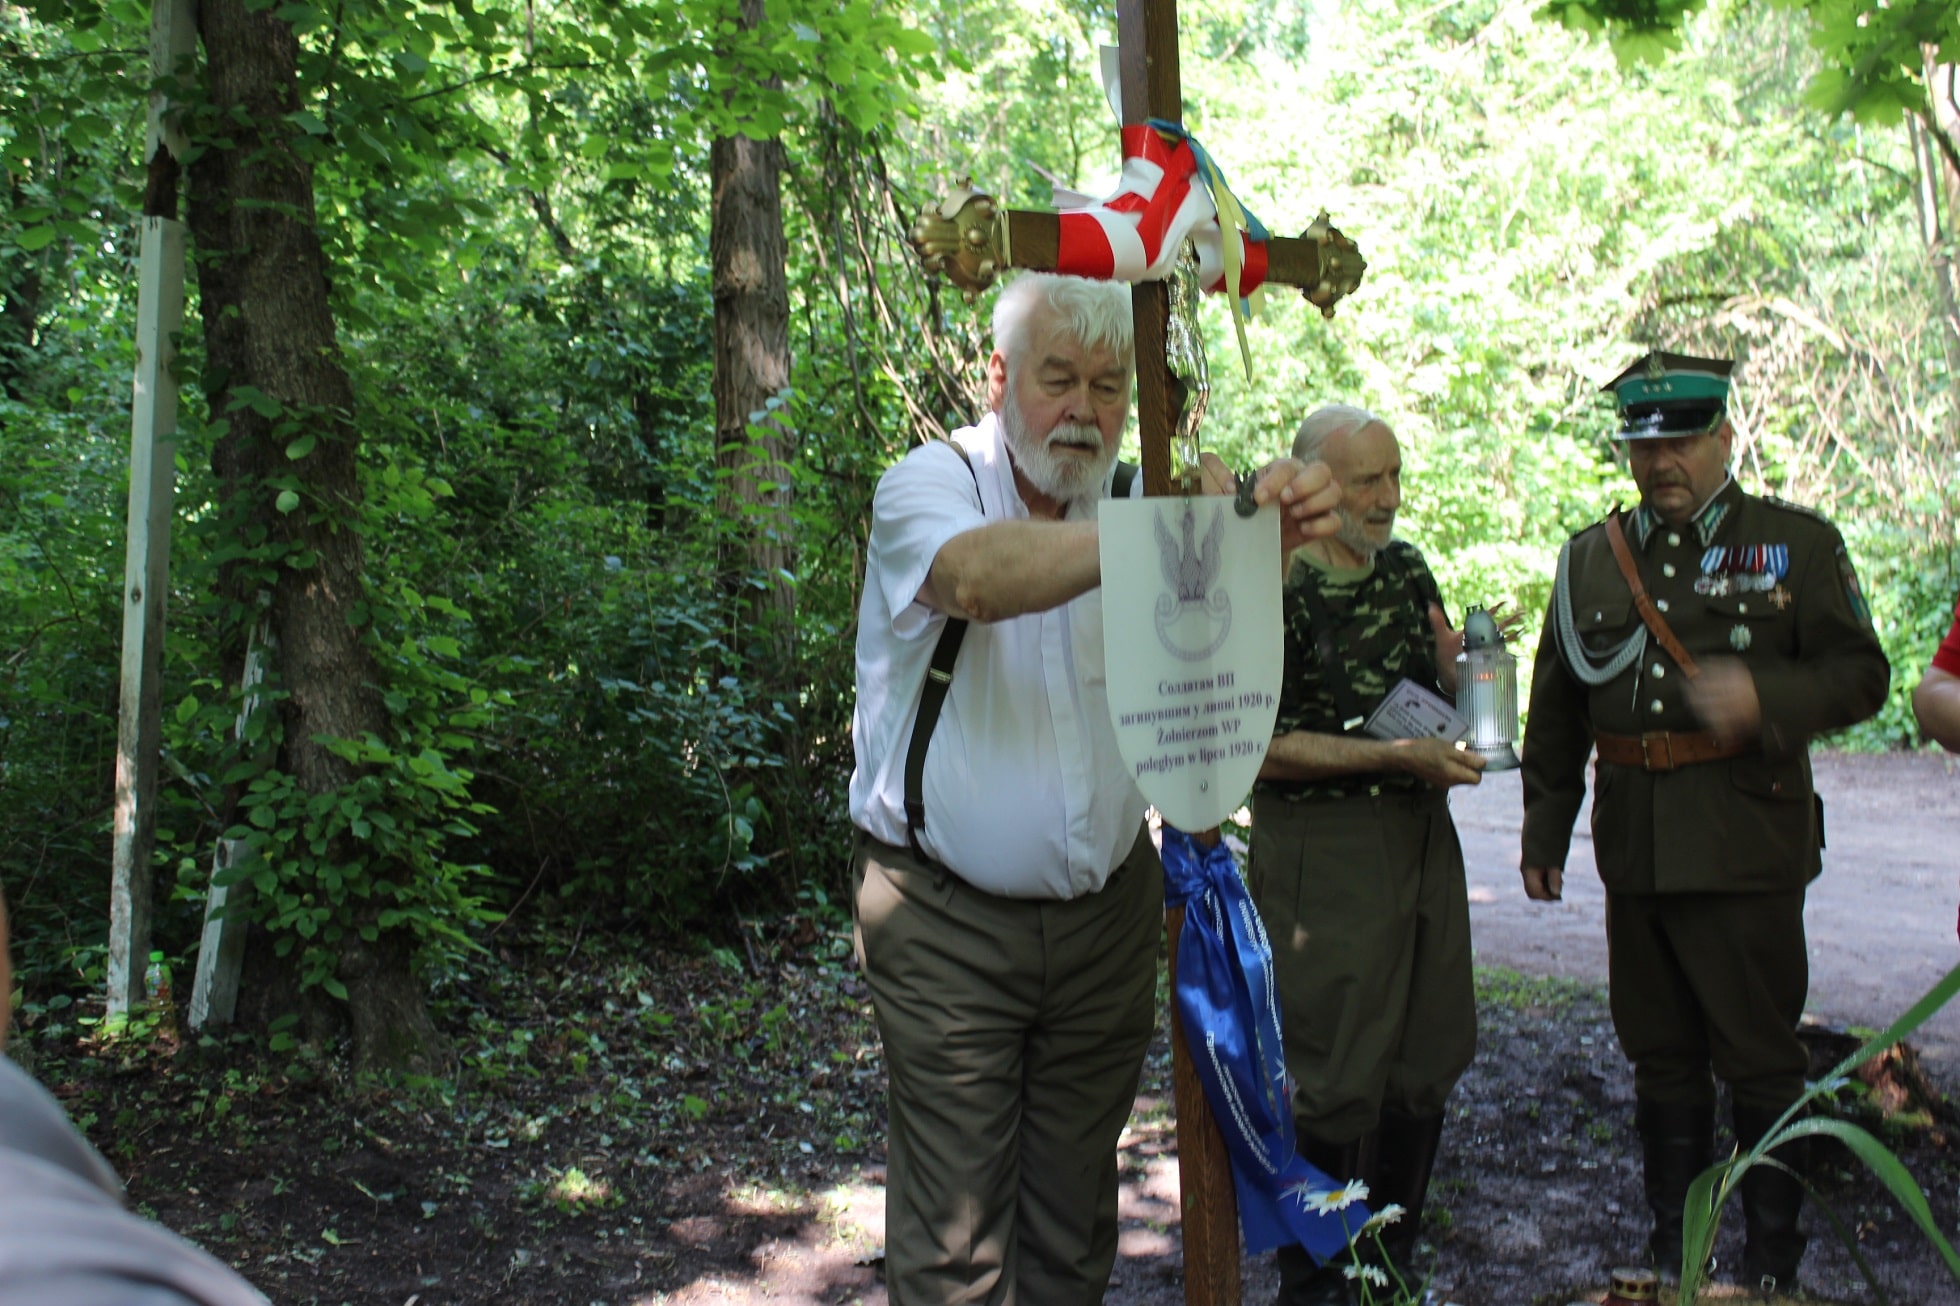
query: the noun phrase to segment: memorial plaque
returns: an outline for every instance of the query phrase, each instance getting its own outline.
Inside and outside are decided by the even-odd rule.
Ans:
[[[1144,795],[1168,823],[1191,832],[1214,827],[1244,804],[1271,740],[1283,663],[1278,507],[1268,505],[1249,518],[1238,515],[1230,496],[1178,497],[1102,502],[1100,516],[1105,654],[1110,708],[1121,755]]]

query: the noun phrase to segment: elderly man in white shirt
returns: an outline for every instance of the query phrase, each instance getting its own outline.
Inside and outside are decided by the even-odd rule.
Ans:
[[[851,816],[857,829],[855,909],[859,960],[869,980],[890,1074],[886,1276],[893,1306],[948,1302],[1094,1303],[1102,1299],[1117,1246],[1115,1146],[1131,1106],[1152,1027],[1162,870],[1143,821],[1145,805],[1119,755],[1105,696],[1097,509],[1113,487],[1132,384],[1131,305],[1126,285],[1027,273],[1003,290],[995,310],[987,414],[978,425],[912,451],[878,484],[858,633]],[[1281,459],[1261,473],[1255,499],[1281,504],[1284,549],[1334,532],[1339,492],[1324,468]],[[1231,475],[1207,454],[1206,489],[1224,493]],[[923,688],[936,679],[921,737],[915,737]],[[949,621],[966,625],[942,646]]]

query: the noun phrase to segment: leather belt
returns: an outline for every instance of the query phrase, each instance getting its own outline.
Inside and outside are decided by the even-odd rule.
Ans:
[[[1753,750],[1752,743],[1724,739],[1710,732],[1671,732],[1661,731],[1629,736],[1598,732],[1595,738],[1599,760],[1617,765],[1636,767],[1649,772],[1667,772],[1691,765],[1741,756]]]

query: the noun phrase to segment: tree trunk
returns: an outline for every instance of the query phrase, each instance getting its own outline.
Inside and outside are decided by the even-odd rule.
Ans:
[[[1917,171],[1915,197],[1920,224],[1938,294],[1945,330],[1944,337],[1951,375],[1960,379],[1960,65],[1938,63],[1935,47],[1926,47],[1924,57],[1929,105],[1925,118],[1908,117],[1908,126]]]
[[[364,544],[355,519],[360,501],[352,386],[341,362],[328,295],[328,265],[316,231],[311,166],[293,153],[287,116],[299,108],[296,36],[289,24],[244,0],[201,0],[199,17],[212,105],[231,143],[209,149],[191,165],[189,206],[207,351],[205,378],[213,418],[230,422],[212,455],[225,506],[243,532],[298,552],[269,568],[231,563],[224,585],[249,613],[259,588],[269,586],[269,618],[278,651],[270,679],[286,695],[277,702],[283,735],[275,765],[310,794],[326,793],[356,778],[356,769],[315,740],[388,733],[376,669],[352,616],[363,600]],[[432,1069],[439,1045],[411,966],[413,938],[385,933],[367,946],[350,930],[340,956],[356,1064],[366,1068]],[[269,948],[250,948],[242,991],[292,992],[292,976],[263,973],[278,965]],[[304,489],[298,506],[281,513],[267,478],[295,475]],[[233,401],[253,390],[280,405],[274,417]],[[315,438],[310,452],[291,460],[286,448],[304,435]]]
[[[792,435],[783,415],[769,405],[789,381],[788,298],[781,184],[786,155],[779,139],[716,138],[711,151],[712,204],[710,242],[714,307],[713,381],[718,465],[722,473],[718,507],[729,539],[742,541],[719,566],[724,583],[751,597],[738,608],[753,626],[732,645],[760,652],[767,661],[765,674],[785,675],[794,649],[794,591],[787,578],[792,563],[789,470]],[[764,0],[740,0],[741,25],[752,31],[764,22]],[[760,572],[767,580],[759,591],[746,585],[748,572]]]
[[[0,392],[19,403],[28,400],[27,380],[30,374],[30,355],[35,343],[42,291],[40,257],[29,255],[10,260],[11,266],[0,269]],[[10,206],[16,208],[25,207],[26,201],[19,173],[9,173]]]

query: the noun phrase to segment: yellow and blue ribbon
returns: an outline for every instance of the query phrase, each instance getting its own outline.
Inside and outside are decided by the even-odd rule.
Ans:
[[[1147,124],[1168,138],[1188,143],[1197,164],[1200,176],[1212,200],[1220,230],[1221,257],[1225,270],[1225,285],[1238,344],[1249,382],[1253,377],[1253,368],[1244,325],[1253,317],[1253,300],[1240,294],[1241,274],[1241,250],[1238,234],[1243,231],[1248,238],[1264,243],[1270,239],[1268,230],[1260,219],[1241,203],[1229,186],[1221,169],[1201,144],[1180,124],[1157,118],[1149,118]]]

